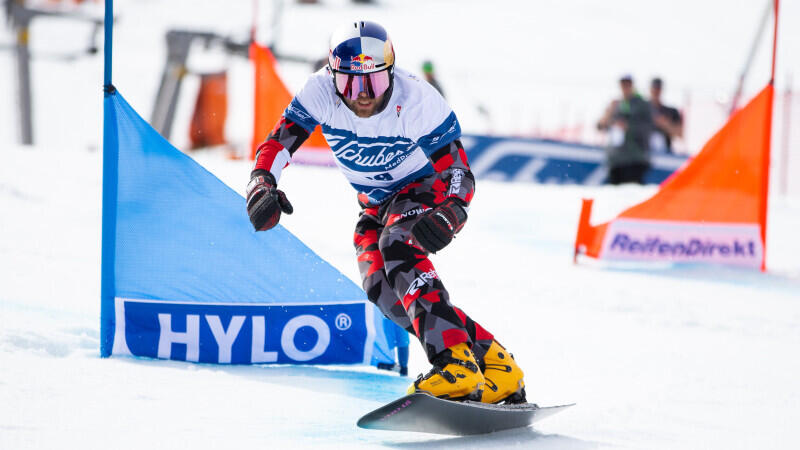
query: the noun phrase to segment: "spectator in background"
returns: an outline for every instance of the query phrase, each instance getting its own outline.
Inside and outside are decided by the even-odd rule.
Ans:
[[[430,84],[444,97],[443,91],[434,73],[434,67],[432,62],[428,60],[423,62],[422,69],[425,80]]]
[[[597,122],[597,129],[608,132],[608,144],[606,150],[607,164],[609,168],[608,183],[615,185],[628,182],[643,183],[645,173],[650,168],[649,157],[649,141],[652,124],[650,105],[635,91],[632,77],[624,74],[619,81],[622,94],[622,99],[612,101],[606,110],[604,116]]]
[[[675,108],[665,105],[661,103],[661,95],[663,86],[663,82],[661,78],[656,77],[651,81],[650,94],[650,102],[653,125],[650,141],[650,148],[653,153],[674,153],[672,145],[674,139],[683,137],[683,119],[680,112]]]
[[[401,376],[408,376],[409,346],[409,332],[397,325],[390,319],[384,317],[383,327],[389,350],[394,354],[394,348],[397,348],[397,364],[378,363],[377,368],[383,370],[398,371]]]

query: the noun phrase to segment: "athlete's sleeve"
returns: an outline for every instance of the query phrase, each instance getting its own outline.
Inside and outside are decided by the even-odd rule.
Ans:
[[[279,179],[283,168],[289,165],[291,158],[294,153],[311,134],[301,125],[287,118],[287,114],[284,113],[271,133],[270,133],[265,142],[259,145],[256,154],[256,162],[253,170],[267,170],[274,176],[276,183]]]
[[[429,157],[437,173],[441,173],[447,182],[447,187],[446,198],[457,198],[464,202],[463,206],[468,207],[474,195],[475,187],[475,179],[470,169],[466,153],[459,139],[455,139],[432,153]]]
[[[423,97],[421,104],[422,108],[419,115],[416,140],[419,147],[430,157],[432,153],[450,144],[461,136],[461,127],[455,114],[440,93],[426,83],[422,87]]]
[[[256,161],[253,171],[260,169],[269,171],[278,182],[282,171],[289,164],[293,155],[308,138],[315,127],[323,121],[327,111],[326,96],[324,81],[319,72],[309,79],[303,89],[293,98],[276,125],[265,141],[257,148]]]
[[[460,140],[461,130],[457,117],[441,94],[428,84],[424,82],[421,86],[422,98],[420,102],[422,108],[415,123],[417,132],[415,137],[418,145],[428,157],[436,172],[441,174],[441,178],[447,182],[446,198],[457,198],[463,202],[463,206],[468,207],[474,195],[475,185],[475,179],[470,169],[466,153]]]
[[[418,144],[428,156],[437,150],[461,137],[461,129],[458,120],[452,110],[449,115],[435,128],[430,132],[419,139]]]

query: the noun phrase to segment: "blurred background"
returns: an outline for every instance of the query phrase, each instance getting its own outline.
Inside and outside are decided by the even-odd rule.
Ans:
[[[276,55],[278,72],[291,92],[295,92],[327,55],[329,32],[341,23],[362,18],[383,23],[393,39],[399,65],[422,76],[424,68],[430,69],[461,122],[466,134],[547,139],[603,147],[609,137],[595,126],[611,100],[621,97],[618,81],[624,74],[633,77],[634,87],[646,100],[650,95],[650,81],[655,77],[663,79],[662,102],[679,110],[684,121],[683,137],[674,140],[673,151],[679,155],[693,155],[720,128],[736,105],[741,106],[767,83],[770,71],[772,36],[771,0],[656,1],[616,0],[600,3],[589,0],[543,1],[380,0],[366,1],[334,0],[301,1],[295,0],[117,0],[116,7],[114,82],[144,118],[153,119],[166,65],[168,49],[166,35],[171,29],[198,33],[184,51],[186,71],[175,106],[170,141],[182,150],[191,147],[189,131],[203,75],[225,74],[227,106],[224,135],[230,150],[245,156],[253,134],[253,74],[246,47],[251,35]],[[21,143],[19,40],[23,38],[29,48],[32,138],[37,145],[100,148],[102,53],[102,1],[7,0],[0,44],[0,143],[7,146]],[[773,182],[782,194],[800,195],[800,156],[796,156],[800,143],[800,97],[791,87],[800,83],[800,31],[800,4],[788,0],[782,4],[777,57],[773,150]]]

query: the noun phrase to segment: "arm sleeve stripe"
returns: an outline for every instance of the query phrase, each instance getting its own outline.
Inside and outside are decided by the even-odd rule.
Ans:
[[[438,126],[428,134],[419,139],[418,144],[428,156],[437,150],[450,143],[461,136],[461,128],[455,113],[451,112],[447,118]]]
[[[275,176],[276,182],[280,179],[280,176],[283,169],[284,168],[289,165],[291,157],[288,150],[282,149],[275,157],[271,167],[269,171]]]
[[[284,149],[279,142],[270,139],[260,145],[257,151],[257,160],[254,169],[261,169],[270,171],[276,157]]]
[[[319,123],[295,97],[284,111],[284,116],[288,120],[290,120],[305,129],[309,134],[314,131],[315,128]]]

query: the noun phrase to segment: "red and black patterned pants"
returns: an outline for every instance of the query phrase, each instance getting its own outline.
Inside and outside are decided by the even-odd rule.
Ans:
[[[453,345],[466,342],[480,361],[492,342],[493,336],[450,302],[449,294],[424,250],[413,242],[411,230],[422,214],[444,201],[446,197],[454,195],[471,200],[474,183],[468,171],[455,166],[412,183],[378,207],[368,207],[363,210],[356,226],[354,241],[364,288],[369,298],[391,320],[419,338],[430,361],[440,352]],[[465,185],[462,192],[450,187],[455,180]]]

